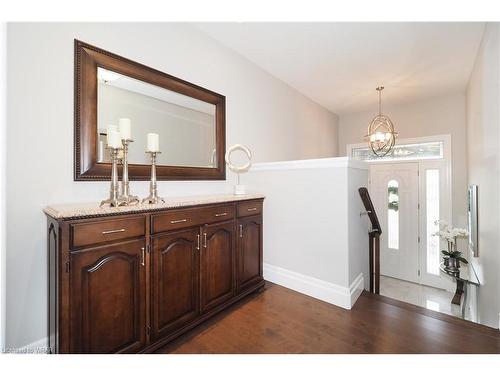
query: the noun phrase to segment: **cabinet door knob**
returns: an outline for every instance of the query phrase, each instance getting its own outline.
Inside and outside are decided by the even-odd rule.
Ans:
[[[240,224],[239,227],[239,237],[242,238],[243,236],[242,224]]]
[[[145,249],[143,246],[141,249],[141,265],[144,266],[145,266]]]
[[[207,234],[206,232],[203,234],[204,238],[204,243],[203,247],[206,248],[207,248]]]

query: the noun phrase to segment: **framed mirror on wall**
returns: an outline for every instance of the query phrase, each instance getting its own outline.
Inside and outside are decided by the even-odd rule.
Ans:
[[[474,184],[469,186],[468,191],[468,230],[469,234],[468,238],[469,244],[469,248],[475,258],[479,256],[478,231],[478,186]]]
[[[106,149],[106,132],[109,125],[117,125],[121,118],[129,118],[132,125],[132,137],[134,141],[129,148],[129,179],[134,180],[150,180],[149,158],[145,153],[148,133],[159,133],[161,155],[158,155],[157,180],[225,180],[225,97],[219,94],[172,76],[82,42],[75,39],[75,112],[74,177],[75,181],[95,180],[108,180],[111,173],[111,167],[109,155]]]

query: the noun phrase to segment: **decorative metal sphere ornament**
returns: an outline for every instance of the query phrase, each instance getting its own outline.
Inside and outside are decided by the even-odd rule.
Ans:
[[[394,147],[396,138],[398,134],[394,129],[394,125],[390,118],[382,113],[381,108],[381,91],[385,88],[381,86],[376,88],[379,94],[379,114],[373,118],[368,127],[368,134],[364,137],[368,142],[370,148],[375,155],[379,157],[384,157],[392,151]]]

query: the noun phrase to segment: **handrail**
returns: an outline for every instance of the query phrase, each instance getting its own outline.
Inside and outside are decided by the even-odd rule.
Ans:
[[[359,214],[361,215],[366,214],[370,220],[371,226],[370,230],[368,231],[369,243],[369,263],[370,285],[370,293],[380,294],[380,236],[382,232],[379,221],[368,191],[366,187],[360,187],[358,191],[366,211]]]

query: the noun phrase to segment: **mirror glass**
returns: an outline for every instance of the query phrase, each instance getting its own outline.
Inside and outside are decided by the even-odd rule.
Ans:
[[[216,106],[212,104],[102,68],[98,67],[98,85],[97,96],[98,100],[97,121],[97,152],[98,163],[110,162],[109,155],[106,149],[106,132],[109,124],[117,126],[120,118],[128,118],[131,122],[131,137],[134,142],[129,145],[129,164],[150,164],[150,155],[145,153],[147,146],[147,133],[159,133],[159,145],[161,153],[157,158],[157,165],[192,167],[216,168]]]

